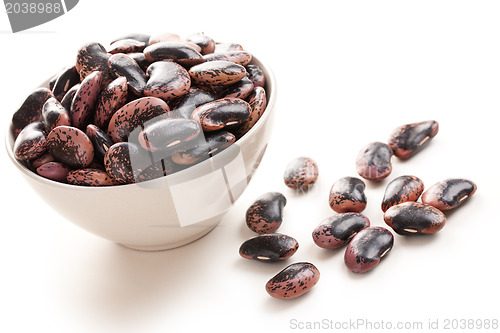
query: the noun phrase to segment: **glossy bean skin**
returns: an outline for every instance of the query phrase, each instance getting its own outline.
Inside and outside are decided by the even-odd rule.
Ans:
[[[200,123],[204,131],[209,132],[239,125],[247,121],[250,116],[250,105],[246,102],[240,99],[234,98],[223,98],[200,106],[194,110],[190,118]]]
[[[30,164],[31,168],[35,170],[42,165],[46,163],[53,162],[55,161],[52,155],[49,155],[51,154],[47,152],[42,155],[41,156],[30,161]]]
[[[264,88],[265,82],[265,75],[262,70],[258,65],[250,65],[250,64],[245,66],[247,73],[248,78],[253,82],[255,87],[260,87]]]
[[[161,99],[154,97],[144,97],[132,101],[126,104],[114,113],[108,125],[108,134],[113,141],[114,142],[127,141],[130,134],[134,129],[142,125],[146,122],[155,118],[158,120],[168,118],[167,112],[170,110],[167,104]]]
[[[93,115],[94,108],[99,94],[101,85],[103,78],[103,73],[96,71],[87,75],[74,95],[69,112],[72,126],[76,127],[80,129],[85,129],[90,120]]]
[[[355,273],[364,273],[370,271],[378,265],[382,257],[383,257],[393,248],[394,238],[390,231],[381,227],[368,227],[357,233],[348,245],[344,257],[344,262],[349,270]]]
[[[182,119],[170,118],[168,119],[158,120],[146,126],[139,134],[139,142],[142,147],[147,150],[153,152],[158,150],[175,149],[189,146],[190,142],[195,140],[202,132],[200,125],[195,121],[187,119]]]
[[[71,126],[71,121],[68,112],[56,98],[50,97],[45,103],[42,108],[42,121],[45,127],[45,131],[48,133],[53,129],[58,126]]]
[[[406,159],[412,156],[416,153],[428,142],[436,135],[439,129],[439,125],[437,121],[425,121],[421,122],[403,125],[394,129],[389,139],[389,146],[393,151],[395,156],[401,159]]]
[[[142,52],[146,46],[147,46],[145,42],[140,41],[133,39],[122,39],[111,43],[108,53],[113,54],[122,53],[126,54],[136,52]]]
[[[127,55],[122,53],[110,56],[108,62],[112,72],[118,77],[123,76],[127,79],[128,89],[136,95],[141,96],[146,85],[147,80],[144,72],[139,66],[136,61]]]
[[[252,93],[254,86],[253,82],[249,78],[245,77],[239,81],[235,83],[228,86],[225,86],[223,90],[221,91],[219,96],[222,98],[236,98],[245,99]]]
[[[106,153],[113,144],[113,142],[105,132],[98,127],[92,124],[89,124],[86,129],[86,133],[92,143],[94,147],[94,156],[99,162],[103,162],[104,157]]]
[[[150,65],[147,70],[147,75],[149,78],[144,89],[144,96],[150,96],[157,97],[167,101],[180,97],[188,93],[191,86],[191,79],[189,74],[186,69],[176,63],[168,61],[159,61]]]
[[[275,192],[269,192],[259,197],[246,211],[246,222],[249,229],[259,234],[274,233],[280,226],[283,219],[283,208],[285,207],[287,200],[281,193]]]
[[[280,299],[292,299],[300,296],[310,291],[319,280],[320,276],[320,272],[313,264],[306,262],[300,262],[289,265],[277,274],[266,283],[266,290],[270,296]]]
[[[435,184],[425,191],[422,196],[422,202],[430,205],[442,211],[453,209],[460,205],[474,194],[477,189],[477,185],[473,182],[467,179],[459,178],[450,178]]]
[[[211,61],[190,67],[189,73],[192,79],[196,84],[205,85],[230,85],[239,81],[246,76],[246,72],[245,67],[242,66],[229,61]]]
[[[249,239],[240,246],[239,253],[243,258],[266,262],[275,262],[285,260],[291,257],[296,252],[299,247],[299,243],[293,238],[283,234],[274,233],[272,234],[264,234]]]
[[[207,159],[212,156],[216,155],[228,147],[236,141],[236,137],[232,133],[225,131],[216,132],[216,133],[205,135],[205,141],[193,148],[188,149],[177,152],[172,155],[172,161],[177,164],[184,165],[192,165]]]
[[[139,183],[140,182],[146,181],[154,179],[165,176],[177,171],[174,166],[173,162],[171,162],[169,158],[164,158],[164,159],[157,161],[150,165],[146,167],[141,168],[135,172],[135,181]]]
[[[48,162],[36,168],[36,172],[41,176],[55,181],[66,183],[66,178],[69,172],[70,172],[70,168],[62,163],[58,162]]]
[[[76,68],[79,73],[80,77],[80,81],[83,81],[87,76],[93,72],[98,71],[103,72],[103,81],[107,82],[109,77],[111,76],[110,71],[108,64],[109,55],[104,47],[100,44],[95,42],[91,42],[84,45],[79,49],[77,55]]]
[[[143,52],[144,52],[146,58],[151,62],[167,60],[168,61],[174,61],[180,64],[187,65],[193,65],[201,63],[204,61],[202,55],[198,52],[192,47],[184,43],[176,42],[170,42],[161,42],[155,43],[145,48]]]
[[[71,66],[62,71],[57,78],[52,89],[51,89],[54,95],[58,101],[62,101],[61,100],[70,88],[76,84],[80,83],[80,77],[78,72],[75,66]]]
[[[294,190],[305,191],[309,190],[315,183],[318,177],[319,173],[318,167],[315,161],[308,157],[298,157],[290,162],[287,166],[284,173],[284,182],[286,186]]]
[[[105,171],[97,169],[89,168],[84,168],[68,172],[66,180],[70,184],[74,185],[95,187],[100,186],[109,186],[117,184]]]
[[[391,207],[404,202],[411,201],[417,201],[424,189],[424,182],[417,177],[413,176],[400,176],[391,181],[387,186],[385,192],[381,206],[383,212],[387,211]]]
[[[202,56],[205,62],[214,61],[229,61],[240,65],[245,66],[251,62],[252,56],[249,52],[245,51],[230,51],[222,53],[213,53]]]
[[[121,76],[114,80],[105,87],[97,99],[94,117],[94,124],[101,128],[105,128],[109,122],[114,113],[125,104],[127,100],[128,86],[126,77]]]
[[[384,214],[384,222],[388,225],[397,233],[401,235],[433,234],[441,230],[445,226],[446,220],[446,216],[438,209],[428,204],[413,202],[404,202],[388,209]]]
[[[133,156],[138,154],[138,149],[135,145],[128,142],[118,142],[109,148],[104,158],[104,164],[107,175],[110,175],[117,184],[135,183],[135,177],[133,168],[132,157]]]
[[[189,35],[186,39],[186,41],[189,42],[193,43],[199,46],[201,50],[200,53],[203,55],[209,54],[214,52],[215,48],[215,41],[211,38],[207,36],[202,32],[198,32],[200,33],[196,33]]]
[[[53,92],[46,88],[38,88],[31,93],[24,101],[18,109],[13,115],[12,120],[12,126],[15,136],[19,135],[19,134],[28,124],[42,120],[42,113],[41,115],[42,108],[45,103],[49,98],[54,97]]]
[[[111,44],[115,43],[121,40],[128,39],[130,39],[145,43],[147,45],[149,45],[149,40],[151,36],[147,34],[139,33],[131,33],[122,36],[114,40],[109,44]]]
[[[362,212],[365,208],[368,201],[364,192],[365,188],[365,184],[361,179],[354,177],[343,177],[336,181],[331,188],[329,198],[329,203],[331,208],[338,213],[355,212]]]
[[[143,52],[136,52],[132,53],[128,53],[127,55],[131,58],[136,61],[136,62],[143,71],[146,72],[148,67],[150,66],[152,62],[148,60],[145,56]]]
[[[47,147],[47,143],[46,136],[44,130],[45,127],[43,123],[38,121],[32,123],[28,125],[20,132],[15,141],[13,149],[15,157],[19,160],[24,161],[35,159],[41,156],[45,153]]]
[[[69,126],[60,126],[53,129],[47,136],[47,149],[56,160],[72,168],[84,168],[88,166],[92,163],[94,156],[94,149],[92,143],[88,137],[84,132],[77,128]]]
[[[71,87],[61,100],[61,105],[69,112],[71,109],[71,105],[73,100],[76,93],[80,87],[81,84],[79,83]]]
[[[242,124],[236,131],[237,135],[241,137],[243,135],[249,131],[261,117],[265,110],[267,105],[267,99],[265,90],[261,87],[255,87],[251,93],[248,98],[248,102],[250,106],[251,110],[250,112],[250,116],[247,121]]]
[[[312,236],[314,243],[318,246],[325,249],[335,249],[343,246],[349,242],[358,232],[370,226],[370,222],[368,218],[362,214],[356,213],[344,213],[332,216],[322,221],[320,225],[314,229]]]
[[[172,113],[174,117],[180,117],[190,119],[193,112],[197,107],[202,105],[216,100],[215,94],[207,90],[201,89],[197,87],[191,87],[188,92],[177,100],[172,106]]]
[[[392,149],[387,144],[379,142],[373,142],[362,148],[358,154],[356,161],[356,169],[359,175],[365,179],[376,181],[380,181],[388,176],[392,170],[391,160],[393,153]]]

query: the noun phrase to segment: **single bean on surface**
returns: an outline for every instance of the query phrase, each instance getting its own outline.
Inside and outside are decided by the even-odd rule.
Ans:
[[[391,159],[393,155],[393,151],[387,144],[379,142],[373,142],[363,147],[358,153],[356,161],[356,169],[359,175],[365,179],[376,181],[380,181],[385,178],[391,173],[392,169]]]
[[[283,219],[283,209],[287,202],[286,198],[281,193],[275,192],[269,192],[259,197],[246,211],[246,222],[248,227],[253,231],[260,234],[274,233],[280,226]]]
[[[333,185],[330,191],[329,202],[331,208],[338,213],[355,212],[362,212],[365,208],[368,201],[364,192],[365,188],[365,184],[361,179],[354,177],[344,177],[337,180]]]
[[[370,222],[368,218],[362,214],[358,213],[344,213],[332,216],[322,221],[320,225],[314,229],[312,235],[314,243],[318,246],[325,249],[335,249],[341,247],[346,244],[360,231],[370,226]]]
[[[369,271],[376,267],[384,256],[392,249],[394,241],[394,237],[390,231],[381,227],[369,227],[362,230],[356,234],[347,247],[344,258],[345,264],[349,270],[355,273],[364,273]]]
[[[246,241],[240,246],[239,253],[243,258],[252,259],[265,262],[273,262],[285,260],[291,257],[297,250],[300,244],[293,238],[283,234],[273,233],[271,234],[265,234],[254,237]]]
[[[306,262],[298,262],[288,266],[278,273],[266,283],[266,290],[270,296],[280,299],[292,299],[300,296],[311,290],[311,288],[315,286],[319,280],[320,276],[320,272],[313,264]]]
[[[473,182],[467,179],[459,178],[451,178],[446,180],[436,183],[425,191],[422,196],[422,202],[433,206],[442,211],[453,209],[459,206],[474,194],[477,189],[477,185]]]
[[[397,127],[392,133],[389,139],[389,146],[393,151],[395,156],[401,159],[406,159],[412,156],[416,153],[428,142],[436,135],[439,129],[438,121],[424,121],[422,122],[408,124]]]
[[[381,206],[383,212],[387,211],[391,207],[404,202],[411,201],[417,201],[424,189],[424,183],[418,178],[414,176],[409,176],[405,175],[396,178],[389,183],[386,188]]]
[[[298,157],[290,162],[287,166],[284,173],[284,179],[285,185],[292,189],[302,191],[306,191],[310,189],[315,183],[317,179],[319,174],[318,167],[315,161],[308,157]]]
[[[409,201],[393,206],[386,211],[384,215],[384,221],[397,233],[401,235],[433,234],[441,230],[445,225],[446,221],[446,217],[439,209],[427,204]]]

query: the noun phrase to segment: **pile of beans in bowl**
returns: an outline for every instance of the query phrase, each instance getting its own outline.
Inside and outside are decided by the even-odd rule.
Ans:
[[[227,148],[251,129],[266,109],[265,75],[260,67],[251,63],[252,55],[237,43],[218,43],[203,33],[195,33],[184,39],[173,33],[161,33],[156,35],[132,34],[116,39],[106,47],[96,42],[87,43],[78,50],[75,64],[63,69],[50,80],[49,88],[38,88],[29,95],[13,115],[11,129],[15,138],[14,153],[16,158],[39,175],[55,181],[84,186],[102,186],[135,183],[169,175],[205,160]]]

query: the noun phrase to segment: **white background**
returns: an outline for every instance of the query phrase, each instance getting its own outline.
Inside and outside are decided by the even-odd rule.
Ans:
[[[71,12],[53,21],[23,33],[11,34],[5,12],[0,14],[0,90],[2,139],[13,112],[31,90],[66,64],[73,63],[77,48],[86,41],[98,41],[104,44],[123,33],[172,31],[184,36],[201,30],[221,42],[238,42],[271,65],[278,80],[278,107],[273,136],[263,161],[249,187],[217,228],[200,240],[188,246],[164,252],[144,253],[123,248],[79,229],[50,209],[26,184],[1,148],[0,161],[2,184],[0,247],[0,332],[161,332],[219,331],[223,332],[294,331],[293,319],[302,323],[327,320],[346,322],[364,319],[374,322],[422,321],[425,332],[429,320],[439,320],[441,329],[446,319],[498,319],[499,277],[498,160],[498,123],[500,80],[500,3],[496,1],[334,1],[289,1],[285,2],[269,1],[81,1]],[[404,163],[393,158],[393,173],[383,183],[367,185],[368,206],[364,212],[374,225],[384,226],[380,204],[386,184],[397,175],[410,174],[420,177],[427,186],[449,177],[466,177],[478,183],[477,194],[449,216],[446,228],[430,237],[404,237],[396,235],[394,248],[372,272],[362,275],[351,274],[343,264],[344,249],[329,251],[314,246],[310,232],[325,218],[333,214],[328,205],[328,189],[338,177],[356,176],[354,162],[359,148],[372,141],[386,141],[392,129],[402,124],[435,118],[440,124],[440,132],[423,151]],[[244,212],[257,196],[268,191],[280,191],[288,198],[283,225],[278,231],[295,237],[301,245],[297,253],[285,263],[266,264],[243,259],[237,254],[240,243],[255,235],[245,226]],[[268,279],[288,264],[298,261],[310,261],[318,267],[322,275],[316,287],[303,297],[287,301],[272,299],[263,288]],[[297,195],[283,185],[282,174],[287,162],[300,155],[312,156],[319,164],[320,176],[314,190],[306,195]]]

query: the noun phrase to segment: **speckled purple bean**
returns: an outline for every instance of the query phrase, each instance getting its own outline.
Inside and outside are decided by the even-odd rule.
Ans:
[[[47,148],[56,161],[59,161],[72,168],[84,168],[88,166],[92,163],[94,156],[94,149],[92,143],[88,137],[84,132],[77,128],[69,126],[60,126],[53,129],[47,136]]]
[[[287,202],[286,198],[281,193],[275,192],[269,192],[257,198],[257,200],[246,210],[246,222],[249,229],[259,234],[274,233],[280,226],[283,219],[283,209]]]
[[[121,184],[134,183],[135,181],[133,166],[131,156],[138,154],[138,148],[133,144],[126,142],[119,142],[110,147],[106,154],[104,158],[104,164],[106,172],[118,183]]]
[[[105,171],[97,169],[89,168],[84,168],[68,172],[66,179],[68,183],[74,185],[95,187],[102,186],[107,186],[116,185],[116,181],[105,172]]]
[[[289,265],[277,274],[266,283],[266,290],[270,296],[280,299],[292,299],[300,296],[310,291],[319,280],[320,276],[320,272],[313,264],[306,262],[300,262]]]
[[[250,64],[245,66],[247,73],[247,77],[253,82],[255,87],[261,87],[263,88],[265,84],[265,75],[262,70],[258,65],[257,65]]]
[[[322,221],[320,225],[314,229],[312,236],[314,243],[318,246],[325,249],[335,249],[341,247],[346,244],[360,231],[370,226],[370,222],[368,218],[362,214],[356,213],[344,213],[332,216]]]
[[[207,85],[230,85],[239,81],[246,76],[246,72],[245,67],[242,66],[229,61],[211,61],[190,67],[189,73],[192,79],[196,84]]]
[[[345,264],[349,270],[355,273],[364,273],[369,271],[376,267],[384,256],[392,249],[394,241],[394,237],[390,231],[381,227],[368,227],[357,233],[348,245],[345,253],[344,260]]]
[[[188,36],[185,40],[188,42],[198,45],[201,48],[200,53],[203,55],[209,54],[214,52],[215,48],[215,41],[211,38],[207,36],[202,32],[198,32],[200,33],[195,33]]]
[[[159,150],[174,149],[181,149],[186,146],[189,146],[190,142],[195,140],[199,136],[202,131],[198,122],[192,120],[179,118],[157,120],[148,125],[139,133],[139,144],[145,149],[152,152]]]
[[[232,133],[225,131],[218,131],[218,132],[211,134],[206,135],[204,142],[191,149],[184,150],[177,152],[172,155],[172,159],[174,163],[182,165],[191,165],[202,161],[207,159],[212,156],[216,155],[235,142],[236,138]]]
[[[47,152],[45,153],[39,157],[30,161],[30,165],[32,169],[35,169],[46,163],[55,161],[53,157],[50,153]]]
[[[193,111],[191,118],[192,119],[200,123],[204,131],[209,132],[239,125],[247,121],[250,116],[250,105],[246,102],[240,99],[234,98],[223,98],[200,106]]]
[[[146,76],[144,72],[139,66],[135,60],[125,54],[120,53],[110,56],[108,62],[112,72],[118,77],[123,76],[127,79],[128,91],[133,93],[138,96],[142,96],[143,91],[147,81]]]
[[[50,97],[46,102],[42,108],[42,122],[44,123],[45,129],[47,133],[53,129],[58,126],[71,126],[71,121],[68,112],[56,98]]]
[[[133,39],[121,39],[111,43],[108,52],[111,54],[123,53],[126,54],[136,52],[142,52],[147,45],[143,42]]]
[[[28,125],[20,132],[15,141],[13,149],[16,159],[24,161],[29,160],[37,158],[41,156],[45,153],[47,146],[47,141],[46,136],[44,131],[45,125],[41,122],[37,121]]]
[[[201,63],[204,61],[202,55],[196,50],[190,46],[185,43],[177,42],[158,42],[145,48],[143,52],[148,60],[153,62],[166,60],[170,61],[174,61],[180,64],[185,65],[193,65]]]
[[[59,74],[56,80],[52,89],[51,89],[57,100],[61,101],[64,96],[68,91],[72,87],[76,84],[80,83],[80,77],[78,72],[75,66],[68,67]]]
[[[272,234],[266,234],[257,236],[249,239],[240,246],[239,251],[240,256],[247,259],[252,259],[264,262],[275,262],[285,260],[291,257],[299,248],[299,243],[292,237],[282,234],[274,233]]]
[[[42,108],[46,101],[51,97],[55,97],[49,89],[45,88],[38,88],[31,93],[24,101],[17,111],[13,114],[12,121],[12,128],[16,137],[29,123],[43,120],[42,119]]]
[[[94,147],[94,158],[98,158],[98,161],[102,162],[106,153],[113,144],[113,142],[105,132],[95,125],[89,124],[86,129],[86,133],[92,143]]]
[[[365,208],[367,203],[367,199],[364,192],[365,184],[361,179],[354,177],[344,177],[337,180],[332,186],[329,197],[329,202],[331,209],[338,213],[355,212],[362,212]]]
[[[467,179],[459,178],[450,178],[435,184],[428,188],[423,194],[421,199],[423,203],[433,206],[442,211],[456,208],[473,195],[477,189],[477,185],[473,182]]]
[[[247,121],[246,121],[236,130],[236,134],[240,137],[249,131],[261,117],[265,110],[267,105],[267,99],[265,90],[261,87],[255,87],[247,99],[250,106],[251,107],[250,116]]]
[[[70,111],[72,102],[76,93],[80,87],[81,84],[79,83],[71,87],[61,100],[61,105],[69,112]]]
[[[173,117],[179,117],[183,118],[190,119],[193,111],[199,106],[216,100],[215,94],[207,90],[202,89],[197,87],[191,87],[188,92],[172,104],[172,109],[171,113]]]
[[[191,79],[188,71],[178,64],[170,61],[159,61],[150,65],[147,70],[147,74],[148,78],[147,83],[144,89],[144,96],[150,96],[157,97],[167,101],[180,97],[188,93],[191,86]]]
[[[387,186],[384,195],[381,206],[383,212],[387,211],[391,207],[404,202],[413,201],[417,201],[424,189],[424,183],[418,178],[414,176],[400,176],[391,181]]]
[[[94,117],[94,124],[101,128],[105,128],[109,122],[114,113],[126,103],[127,99],[127,94],[128,90],[127,79],[124,77],[119,77],[111,82],[107,87],[105,87],[97,99]]]
[[[252,56],[249,52],[245,51],[230,51],[222,53],[213,53],[202,56],[205,62],[216,61],[229,61],[240,65],[245,66],[251,62]]]
[[[144,97],[131,101],[123,106],[113,114],[108,126],[108,134],[113,141],[114,142],[127,141],[130,134],[134,129],[155,118],[158,120],[164,119],[169,117],[167,113],[170,110],[165,101],[155,97]]]
[[[315,183],[318,177],[319,173],[318,167],[315,161],[308,157],[298,157],[291,161],[287,166],[284,173],[284,181],[286,186],[292,189],[302,191],[306,191],[310,189]]]
[[[384,222],[388,225],[397,233],[401,235],[408,235],[431,234],[438,232],[445,226],[446,221],[446,217],[439,209],[427,204],[409,201],[393,206],[384,213]]]
[[[358,153],[356,161],[356,170],[360,176],[368,180],[379,181],[387,177],[391,173],[392,169],[391,159],[393,155],[393,151],[387,144],[379,142],[373,142],[363,147]]]
[[[388,142],[389,146],[393,151],[395,156],[401,159],[406,159],[412,156],[416,153],[428,142],[436,135],[439,129],[439,125],[437,121],[424,121],[422,122],[408,124],[400,126],[393,130]]]
[[[72,126],[76,127],[80,129],[85,129],[87,125],[90,121],[93,115],[94,107],[99,94],[103,76],[102,72],[96,71],[86,76],[82,82],[72,101],[71,106],[69,111],[71,119]]]
[[[103,82],[107,82],[111,75],[110,70],[108,64],[109,55],[104,47],[100,44],[95,42],[91,42],[84,45],[79,49],[77,55],[76,68],[79,73],[80,77],[80,81],[83,81],[87,76],[93,72],[98,71],[103,72]]]
[[[62,163],[58,162],[49,162],[37,167],[36,171],[40,176],[56,181],[65,183],[67,181],[66,178],[69,172],[70,172],[70,168]]]
[[[134,60],[136,61],[136,62],[143,71],[146,72],[148,67],[150,66],[152,62],[149,61],[145,56],[143,52],[139,52],[135,53],[128,53],[128,56]]]

